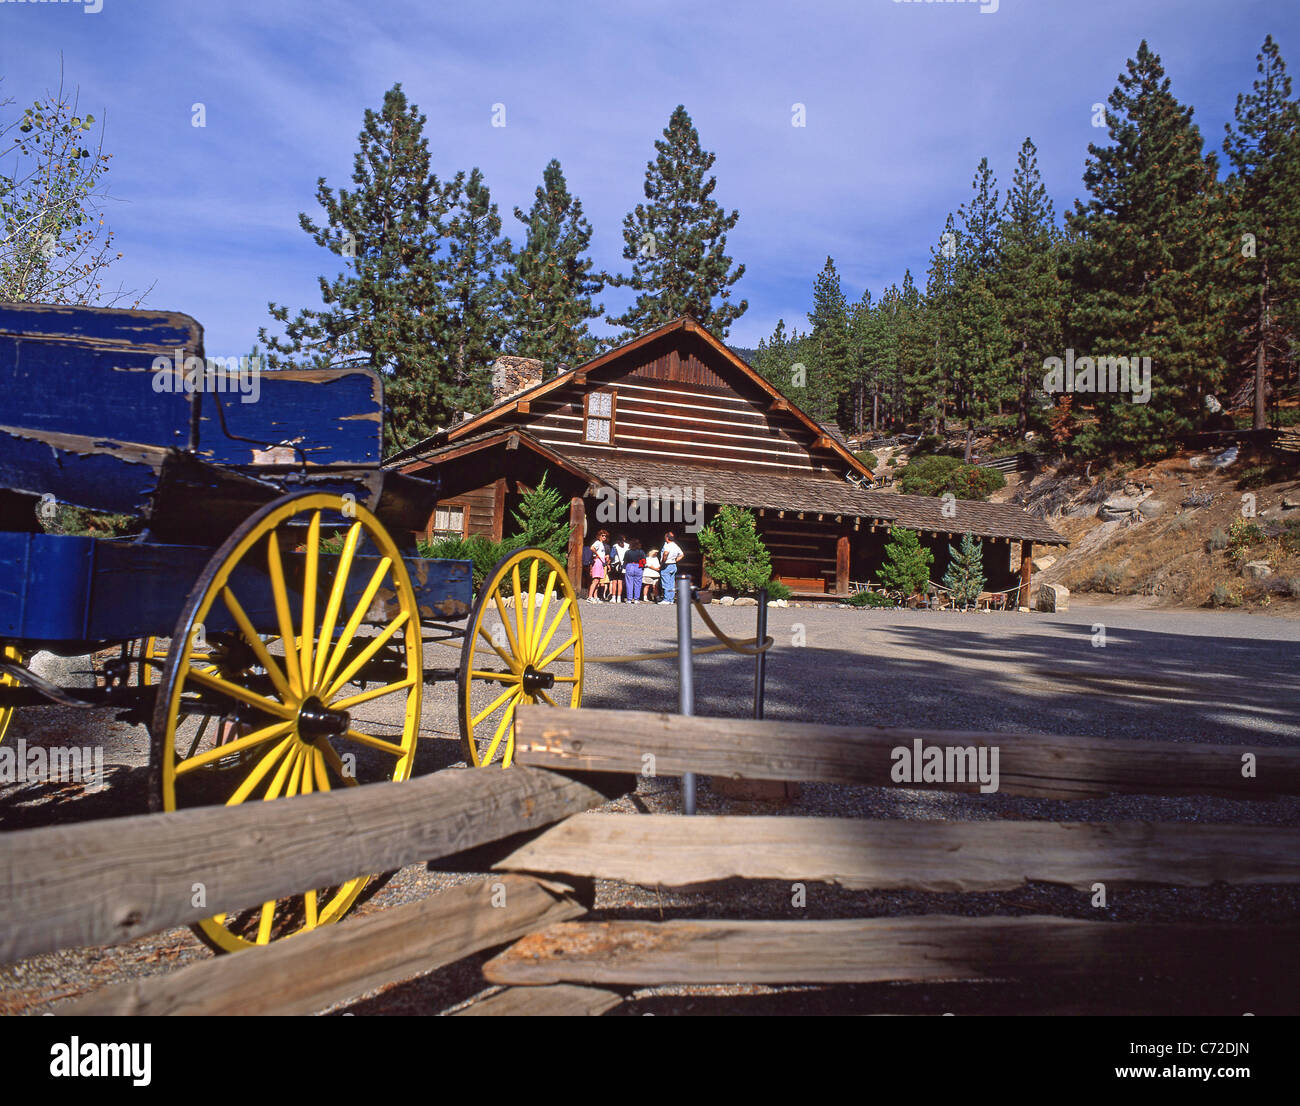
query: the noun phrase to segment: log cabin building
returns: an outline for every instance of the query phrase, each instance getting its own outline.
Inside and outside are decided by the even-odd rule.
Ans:
[[[671,528],[687,556],[680,570],[708,583],[694,534],[724,503],[753,509],[776,576],[798,593],[847,594],[853,581],[877,581],[890,526],[914,528],[935,555],[931,578],[940,581],[948,563],[948,545],[969,531],[982,541],[989,591],[1008,591],[1028,581],[1033,544],[1062,545],[1066,542],[1049,524],[1014,505],[958,501],[954,518],[943,515],[943,500],[875,490],[875,478],[836,432],[820,424],[693,319],[681,318],[543,382],[541,361],[503,356],[494,365],[495,403],[390,458],[388,463],[410,474],[435,466],[444,492],[423,536],[486,534],[498,541],[509,532],[520,496],[545,476],[570,502],[569,576],[577,588],[581,581],[581,551],[601,528],[636,536],[652,549]]]

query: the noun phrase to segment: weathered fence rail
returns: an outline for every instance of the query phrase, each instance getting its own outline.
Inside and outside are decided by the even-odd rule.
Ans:
[[[979,783],[931,784],[892,780],[897,750],[938,745],[999,752],[999,792],[1079,800],[1117,792],[1262,798],[1300,794],[1300,750],[1057,736],[937,732],[525,706],[518,712],[517,768],[442,772],[410,781],[254,805],[132,818],[0,835],[0,958],[117,940],[197,919],[190,888],[206,880],[210,901],[255,904],[331,881],[417,862],[477,876],[413,903],[380,909],[264,947],[92,992],[62,1005],[60,1012],[83,1014],[310,1013],[486,951],[483,978],[504,990],[480,996],[456,1014],[600,1014],[619,1007],[629,990],[656,985],[926,983],[1088,979],[1125,996],[1139,975],[1167,977],[1235,995],[1246,980],[1284,996],[1300,981],[1300,923],[1249,925],[936,914],[802,920],[591,918],[596,878],[646,886],[687,887],[736,879],[835,885],[847,890],[967,894],[1013,890],[1034,883],[1074,888],[1152,886],[1193,888],[1300,884],[1300,830],[1267,826],[1023,821],[929,822],[790,817],[641,815],[590,811],[631,786],[630,772],[819,781],[859,785],[976,790]]]
[[[656,774],[675,776],[691,770],[705,775],[893,786],[894,750],[939,745],[998,751],[998,788],[1002,793],[1043,798],[1087,798],[1116,793],[1167,794],[1211,794],[1247,799],[1300,793],[1300,749],[1064,736],[840,726],[771,720],[710,718],[605,710],[549,712],[525,709],[519,711],[516,735],[518,763],[567,770],[643,772],[651,756]],[[972,792],[981,789],[979,781],[915,783],[908,786]]]

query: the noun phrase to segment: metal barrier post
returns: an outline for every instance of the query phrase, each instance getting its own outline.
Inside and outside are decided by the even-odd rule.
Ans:
[[[691,614],[692,585],[690,575],[677,575],[676,605],[677,615],[679,673],[679,713],[690,717],[694,712],[693,668]],[[696,784],[694,772],[683,773],[682,784],[683,814],[694,815],[696,811]]]
[[[767,636],[768,593],[766,587],[759,589],[757,610],[756,641],[759,649],[755,657],[754,708],[753,717],[761,720],[764,716],[765,674],[766,650],[762,649],[762,644]]]

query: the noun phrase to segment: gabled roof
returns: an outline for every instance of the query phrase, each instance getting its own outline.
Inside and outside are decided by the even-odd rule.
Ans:
[[[387,463],[392,464],[413,455],[426,453],[444,443],[455,441],[465,436],[485,431],[498,419],[513,410],[520,401],[530,401],[570,384],[581,384],[587,376],[668,335],[679,333],[697,336],[731,366],[746,377],[774,400],[781,400],[791,414],[813,433],[817,443],[837,454],[849,469],[874,481],[872,473],[848,448],[841,434],[811,417],[710,332],[688,315],[677,319],[594,358],[549,380],[513,394],[481,412],[442,430],[430,437],[392,456]]]

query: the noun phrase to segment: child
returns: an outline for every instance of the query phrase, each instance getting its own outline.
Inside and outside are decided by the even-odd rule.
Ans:
[[[649,550],[643,571],[644,602],[655,602],[657,597],[660,574],[659,550],[657,548]]]
[[[602,529],[598,532],[597,537],[590,547],[593,555],[593,559],[591,567],[591,581],[588,598],[588,603],[597,603],[603,601],[595,596],[598,588],[603,588],[605,584],[608,556],[606,543],[608,539],[608,532]]]

